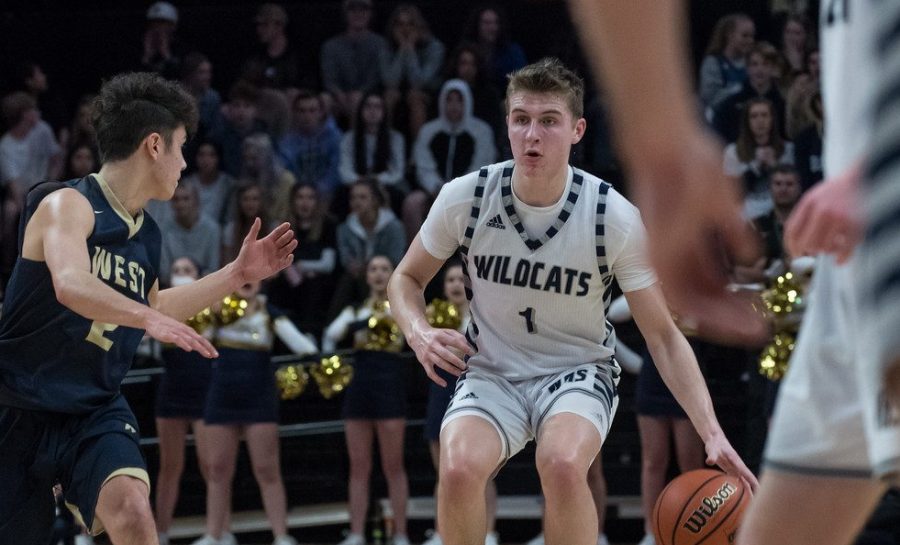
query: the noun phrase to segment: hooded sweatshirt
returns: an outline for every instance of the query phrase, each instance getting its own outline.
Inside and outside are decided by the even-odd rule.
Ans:
[[[396,265],[403,256],[406,248],[406,237],[404,227],[391,210],[386,208],[380,208],[375,226],[371,234],[363,227],[356,213],[351,213],[344,222],[337,227],[337,241],[339,257],[342,264],[345,268],[354,260],[362,262],[375,255],[383,255],[387,257]]]
[[[414,146],[413,156],[419,185],[434,196],[442,186],[447,181],[473,171],[496,160],[496,150],[493,132],[488,124],[472,115],[473,101],[471,92],[467,83],[460,79],[450,79],[443,86],[438,99],[439,117],[424,124],[420,130]],[[463,119],[458,124],[453,124],[447,119],[445,109],[446,97],[452,91],[457,91],[462,95],[464,107]]]

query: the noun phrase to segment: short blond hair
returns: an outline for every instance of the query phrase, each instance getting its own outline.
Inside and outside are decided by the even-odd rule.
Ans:
[[[508,77],[508,82],[505,100],[506,111],[509,112],[509,99],[515,92],[526,92],[559,94],[564,96],[574,119],[580,119],[584,112],[584,81],[574,72],[566,67],[558,58],[546,57],[511,73]]]

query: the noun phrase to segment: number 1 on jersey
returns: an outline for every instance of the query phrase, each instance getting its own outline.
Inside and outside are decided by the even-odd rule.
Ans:
[[[528,333],[532,334],[536,333],[536,329],[534,321],[534,317],[535,311],[533,307],[529,307],[524,310],[518,313],[521,316],[525,319],[526,323],[526,328]]]

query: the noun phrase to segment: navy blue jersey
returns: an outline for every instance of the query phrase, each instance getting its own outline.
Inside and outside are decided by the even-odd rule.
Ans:
[[[92,321],[77,314],[58,302],[47,263],[24,259],[20,253],[7,288],[0,325],[0,405],[32,410],[42,410],[76,414],[88,412],[104,405],[119,393],[121,380],[131,365],[134,353],[143,334],[143,330]],[[149,215],[142,213],[133,218],[97,174],[56,185],[77,189],[90,203],[95,213],[95,225],[86,242],[93,274],[116,291],[140,303],[148,304],[148,296],[158,276],[161,238],[159,228]],[[22,221],[24,225],[31,218],[47,188],[40,185],[32,190]]]

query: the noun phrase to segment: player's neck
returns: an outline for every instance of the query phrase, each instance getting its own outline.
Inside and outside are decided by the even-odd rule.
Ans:
[[[567,181],[568,167],[551,176],[542,175],[530,176],[521,169],[514,170],[511,183],[513,191],[518,199],[529,206],[540,207],[547,207],[556,204],[562,196]]]
[[[132,216],[136,216],[147,203],[149,198],[142,189],[149,182],[142,179],[140,175],[134,175],[142,169],[136,169],[130,160],[123,160],[104,164],[100,170],[100,174],[110,189],[119,201]]]

